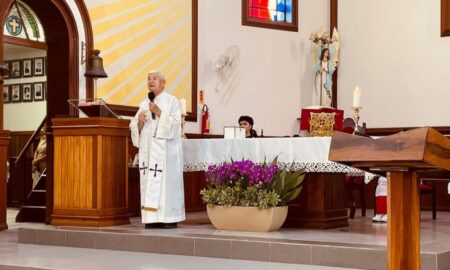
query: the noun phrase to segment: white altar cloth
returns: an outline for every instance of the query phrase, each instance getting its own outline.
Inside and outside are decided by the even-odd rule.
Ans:
[[[331,138],[329,137],[296,137],[292,138],[266,138],[232,139],[191,139],[183,140],[184,166],[184,171],[200,171],[207,170],[209,165],[221,163],[225,161],[248,159],[260,164],[265,161],[270,162],[278,155],[278,166],[285,166],[295,162],[294,169],[305,168],[305,172],[329,172],[357,174],[362,175],[364,171],[334,162],[328,160]],[[371,179],[373,175],[366,172],[366,177]]]

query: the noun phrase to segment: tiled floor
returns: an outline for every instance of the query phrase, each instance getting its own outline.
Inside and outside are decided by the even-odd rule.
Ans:
[[[337,269],[324,267],[306,266],[237,260],[150,254],[136,252],[99,250],[75,248],[42,246],[17,244],[17,228],[21,227],[41,229],[50,229],[54,227],[41,224],[15,224],[10,222],[10,231],[0,232],[0,266],[4,261],[8,264],[61,269],[105,269],[124,269],[120,259],[124,259],[128,269],[211,269],[232,269]],[[277,232],[267,233],[232,232],[215,230],[210,224],[206,224],[206,217],[202,214],[190,215],[187,223],[174,230],[164,230],[160,229],[144,230],[139,218],[132,219],[132,224],[121,226],[96,229],[60,228],[78,231],[106,232],[147,237],[158,237],[167,239],[167,237],[195,237],[198,241],[203,239],[232,239],[240,245],[244,244],[249,239],[261,242],[271,242],[271,246],[278,248],[283,248],[287,245],[277,245],[277,241],[300,246],[304,244],[320,246],[323,250],[315,251],[323,265],[341,265],[326,259],[339,256],[332,248],[337,245],[344,254],[348,250],[364,247],[381,253],[384,260],[386,245],[386,224],[373,224],[370,220],[371,213],[365,218],[358,216],[355,220],[351,220],[349,227],[324,231],[299,229],[283,229]],[[426,261],[428,257],[424,258],[424,254],[435,260],[437,252],[446,253],[444,263],[450,255],[450,212],[439,212],[437,221],[432,221],[430,212],[422,212],[421,227],[421,242],[422,262]],[[450,269],[450,259],[446,265],[442,263],[434,269]],[[80,257],[85,257],[81,265],[79,261]],[[10,210],[10,216],[15,215]],[[328,249],[322,248],[328,245]],[[70,239],[66,236],[65,241]],[[193,266],[189,268],[188,264]]]
[[[343,268],[328,267],[305,265],[249,261],[243,260],[221,259],[186,256],[156,254],[137,252],[98,250],[79,248],[62,247],[35,245],[21,244],[17,244],[17,234],[18,228],[24,227],[31,228],[41,228],[45,225],[26,223],[18,224],[13,222],[16,211],[10,209],[8,218],[9,230],[0,232],[0,270],[9,269],[104,269],[112,270],[119,269],[163,270],[176,269],[184,270],[205,269],[223,270],[228,269],[264,270],[266,269],[295,270],[338,270]]]

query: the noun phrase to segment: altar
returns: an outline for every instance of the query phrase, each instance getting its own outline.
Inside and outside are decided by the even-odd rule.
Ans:
[[[196,211],[204,209],[199,192],[206,184],[204,174],[209,165],[221,163],[225,161],[248,159],[258,163],[270,162],[277,156],[278,166],[285,166],[293,164],[295,169],[305,168],[306,174],[303,189],[298,198],[289,204],[288,217],[284,226],[289,227],[327,229],[348,226],[348,215],[344,177],[348,173],[361,175],[365,173],[354,168],[333,162],[328,160],[331,137],[310,137],[296,138],[263,138],[241,139],[193,139],[183,140],[185,197],[187,211]],[[366,173],[366,177],[372,177],[371,174]]]

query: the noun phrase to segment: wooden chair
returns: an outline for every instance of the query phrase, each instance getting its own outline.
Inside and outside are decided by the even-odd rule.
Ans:
[[[420,195],[427,195],[425,194],[431,195],[432,203],[432,216],[433,220],[436,220],[436,210],[437,206],[436,199],[436,181],[429,181],[432,183],[426,183],[423,181],[421,181],[421,183],[419,187],[420,189]]]
[[[353,219],[355,215],[356,209],[356,200],[355,191],[358,191],[359,195],[359,199],[361,206],[362,216],[366,217],[365,216],[366,211],[365,188],[364,176],[345,175],[345,178],[347,194],[347,198],[350,203],[350,218]],[[347,118],[343,120],[342,131],[349,134],[353,134],[356,128],[356,124],[353,118]],[[362,127],[357,127],[357,132],[356,130],[355,135],[367,136],[365,133],[365,129],[366,125],[364,122]]]
[[[365,217],[366,211],[365,191],[365,187],[364,176],[360,176],[346,175],[345,178],[347,194],[348,201],[350,202],[350,215],[349,215],[351,219],[354,219],[355,214],[356,210],[356,200],[355,191],[358,191],[359,195],[359,199],[361,206],[361,208],[362,216]]]

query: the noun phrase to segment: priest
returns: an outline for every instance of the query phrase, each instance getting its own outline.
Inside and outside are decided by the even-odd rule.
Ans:
[[[141,102],[137,113],[130,123],[132,141],[134,146],[139,147],[138,159],[140,174],[141,202],[141,216],[146,228],[177,228],[177,222],[185,220],[183,176],[183,157],[181,139],[181,112],[178,100],[164,90],[166,82],[165,76],[160,71],[151,71],[148,75],[147,85],[149,92],[147,98]]]

